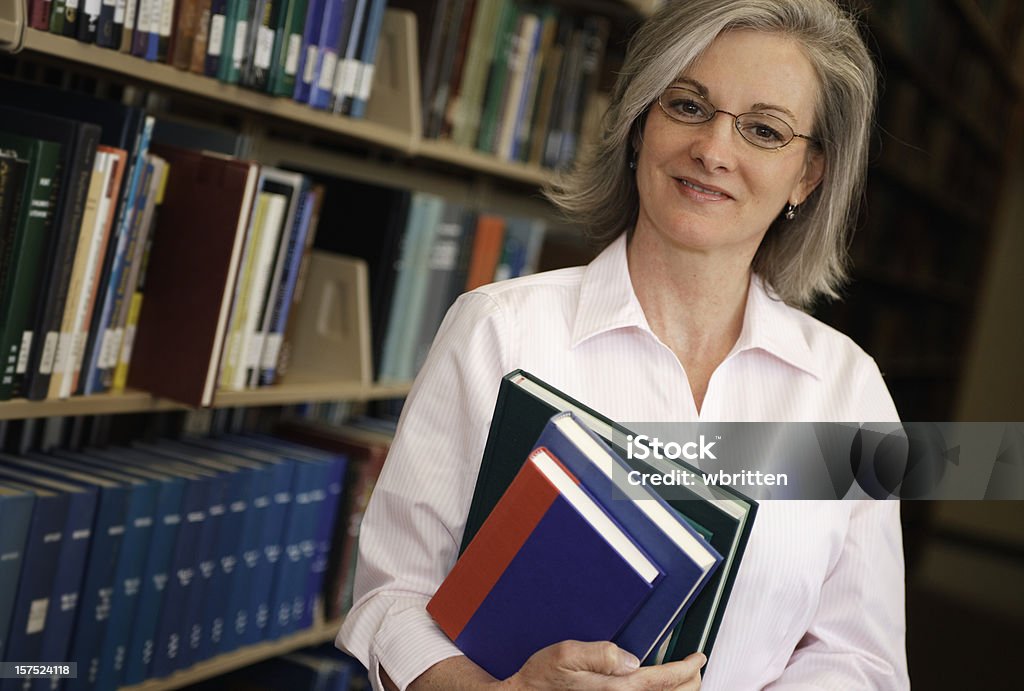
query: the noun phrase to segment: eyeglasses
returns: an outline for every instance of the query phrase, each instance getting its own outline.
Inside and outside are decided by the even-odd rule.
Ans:
[[[734,118],[736,131],[748,142],[762,149],[775,150],[786,146],[796,138],[801,138],[816,144],[816,139],[809,136],[796,133],[788,123],[780,118],[766,113],[754,112],[735,114],[717,108],[699,93],[685,87],[671,86],[662,93],[658,100],[659,105],[666,115],[675,121],[683,124],[696,125],[711,121],[719,112]]]

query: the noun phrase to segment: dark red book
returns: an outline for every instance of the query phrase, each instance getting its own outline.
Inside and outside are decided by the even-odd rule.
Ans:
[[[239,264],[256,191],[259,169],[256,163],[216,154],[156,145],[150,151],[168,161],[170,169],[163,205],[156,224],[146,278],[146,296],[141,312],[127,385],[194,406],[207,406],[212,403]]]

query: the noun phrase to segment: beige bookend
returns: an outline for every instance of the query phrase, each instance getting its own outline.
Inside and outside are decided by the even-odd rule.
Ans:
[[[295,320],[290,359],[292,364],[283,378],[283,384],[319,383],[330,381],[356,382],[367,385],[372,384],[372,371],[369,308],[368,270],[365,260],[314,250],[311,257],[302,300],[290,318]]]
[[[21,0],[0,0],[0,51],[11,52],[18,52],[23,45],[25,29],[28,23],[27,8],[28,3]]]
[[[367,105],[367,120],[411,133],[417,141],[422,130],[420,104],[420,89],[415,15],[408,11],[388,9],[385,14],[378,48],[371,95]]]

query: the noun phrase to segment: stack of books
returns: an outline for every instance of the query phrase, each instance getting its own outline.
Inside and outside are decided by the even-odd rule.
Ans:
[[[467,655],[500,678],[510,676],[536,650],[562,640],[611,640],[649,664],[677,660],[697,651],[710,655],[757,512],[757,503],[729,487],[673,487],[674,497],[666,499],[655,493],[659,487],[626,487],[627,471],[666,472],[629,457],[613,438],[626,439],[629,431],[526,372],[516,370],[505,377],[501,384],[464,535],[462,556],[428,607],[443,629]]]

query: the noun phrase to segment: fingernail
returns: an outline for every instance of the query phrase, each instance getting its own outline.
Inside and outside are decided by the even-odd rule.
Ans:
[[[707,662],[708,658],[702,653],[700,653],[700,656],[699,667],[704,667]]]
[[[633,655],[627,653],[623,655],[622,660],[623,665],[627,670],[631,671],[635,670],[639,668],[640,664],[639,660]]]

